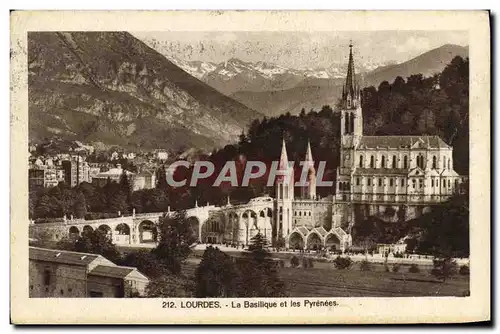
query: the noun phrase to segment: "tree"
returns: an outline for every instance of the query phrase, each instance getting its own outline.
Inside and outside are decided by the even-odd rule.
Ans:
[[[272,259],[270,253],[266,250],[267,243],[265,237],[259,233],[251,239],[248,251],[243,258],[237,259],[237,267],[238,273],[236,281],[237,293],[237,297],[281,297],[286,295],[286,291],[284,283],[278,276],[278,263]]]
[[[167,274],[168,270],[164,266],[151,251],[147,251],[141,250],[142,251],[132,252],[126,255],[120,262],[120,264],[126,266],[135,267],[149,278],[157,278]]]
[[[444,283],[446,279],[456,274],[457,270],[457,266],[456,262],[450,257],[444,257],[440,258],[435,258],[433,261],[433,269],[431,270],[431,274],[442,281]]]
[[[126,170],[123,170],[119,181],[120,190],[125,196],[125,198],[127,206],[127,211],[130,206],[131,202],[131,195],[132,189],[131,185],[129,181],[129,178],[126,172]]]
[[[194,289],[193,282],[185,277],[181,276],[171,275],[165,275],[158,278],[151,280],[146,288],[146,296],[150,298],[156,298],[161,297],[165,298],[172,297],[192,297]]]
[[[235,282],[236,273],[233,261],[228,255],[222,252],[217,248],[209,246],[205,251],[201,262],[196,270],[195,276],[196,286],[196,297],[233,297],[236,291]]]
[[[159,244],[153,251],[160,261],[163,263],[170,273],[178,275],[181,273],[181,265],[191,252],[191,247],[196,240],[196,238],[192,227],[187,219],[184,211],[179,211],[171,215],[165,215],[160,218],[159,227]]]
[[[120,262],[121,256],[115,245],[113,244],[111,239],[102,231],[99,229],[83,233],[77,240],[74,245],[74,251],[87,253],[98,254],[115,263]]]
[[[157,171],[157,181],[156,188],[159,189],[166,190],[168,187],[168,185],[166,177],[166,171],[164,166],[161,166]]]

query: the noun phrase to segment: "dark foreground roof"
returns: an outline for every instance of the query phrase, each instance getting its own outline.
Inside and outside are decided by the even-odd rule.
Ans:
[[[89,275],[102,276],[107,277],[120,278],[124,278],[132,272],[136,268],[117,266],[98,265],[94,269],[89,272]]]
[[[33,247],[29,247],[29,259],[34,260],[60,263],[77,265],[86,266],[99,257],[99,255],[92,254],[86,253],[73,252],[62,250],[47,249],[43,248]]]

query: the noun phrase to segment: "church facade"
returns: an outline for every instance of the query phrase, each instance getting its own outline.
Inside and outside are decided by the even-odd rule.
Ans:
[[[291,185],[278,180],[276,199],[276,214],[279,231],[283,231],[289,247],[299,246],[308,247],[321,241],[324,248],[334,245],[343,249],[352,243],[350,232],[354,222],[372,216],[391,222],[401,222],[417,217],[448,199],[451,195],[460,190],[460,185],[466,181],[466,177],[458,175],[453,168],[453,148],[437,136],[364,136],[363,131],[363,115],[361,105],[361,92],[356,83],[352,44],[350,50],[346,80],[342,92],[340,113],[341,127],[341,148],[339,166],[337,170],[335,197],[317,201],[315,187],[316,182],[314,167],[310,168],[308,175],[309,186],[305,188],[300,199],[293,199],[293,190],[287,194],[287,189],[293,189]],[[280,165],[287,162],[285,144],[283,144]],[[311,149],[308,145],[305,161],[313,161]]]
[[[351,230],[354,224],[371,216],[387,222],[399,223],[417,217],[443,202],[460,189],[466,177],[458,175],[453,168],[453,148],[437,136],[364,136],[363,131],[363,118],[360,89],[355,82],[354,62],[351,44],[346,78],[342,93],[340,113],[341,131],[340,135],[341,145],[340,159],[332,196],[319,199],[316,194],[316,175],[313,152],[309,143],[305,153],[306,186],[301,185],[300,191],[295,192],[294,169],[289,163],[285,140],[283,140],[274,197],[267,196],[255,198],[240,206],[228,205],[218,212],[219,218],[205,225],[210,240],[235,244],[248,244],[251,238],[258,233],[263,233],[270,242],[283,239],[287,248],[317,249],[322,248],[342,250],[352,244]],[[223,231],[216,227],[224,225]],[[217,221],[226,222],[221,225]]]

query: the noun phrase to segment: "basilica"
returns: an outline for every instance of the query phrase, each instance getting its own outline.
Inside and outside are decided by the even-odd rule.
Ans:
[[[301,190],[301,199],[294,198],[293,180],[278,179],[276,186],[275,205],[276,228],[278,236],[283,236],[289,248],[311,248],[311,245],[344,249],[353,243],[350,232],[354,222],[372,216],[388,222],[402,222],[416,217],[449,198],[455,192],[459,190],[466,177],[458,175],[453,168],[453,148],[437,136],[363,136],[363,118],[360,89],[356,83],[352,46],[351,44],[346,78],[342,93],[340,114],[341,124],[341,150],[339,166],[337,170],[335,197],[316,199],[316,178],[314,165],[310,163],[307,175],[308,185]],[[281,168],[288,168],[288,159],[284,141],[279,164]],[[304,159],[310,162],[315,161],[309,144]]]

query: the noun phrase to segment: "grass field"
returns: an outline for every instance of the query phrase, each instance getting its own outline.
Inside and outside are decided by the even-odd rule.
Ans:
[[[399,272],[385,272],[383,265],[372,265],[372,271],[361,271],[357,262],[349,269],[339,270],[334,268],[333,263],[315,263],[315,268],[294,268],[288,267],[280,268],[279,275],[284,282],[291,297],[397,297],[420,296],[453,296],[462,297],[469,289],[469,277],[457,275],[443,283],[435,279],[429,272],[429,268],[421,268],[421,273],[408,273],[408,266],[401,266]],[[193,276],[200,258],[190,258],[183,268],[183,272],[189,276]]]

